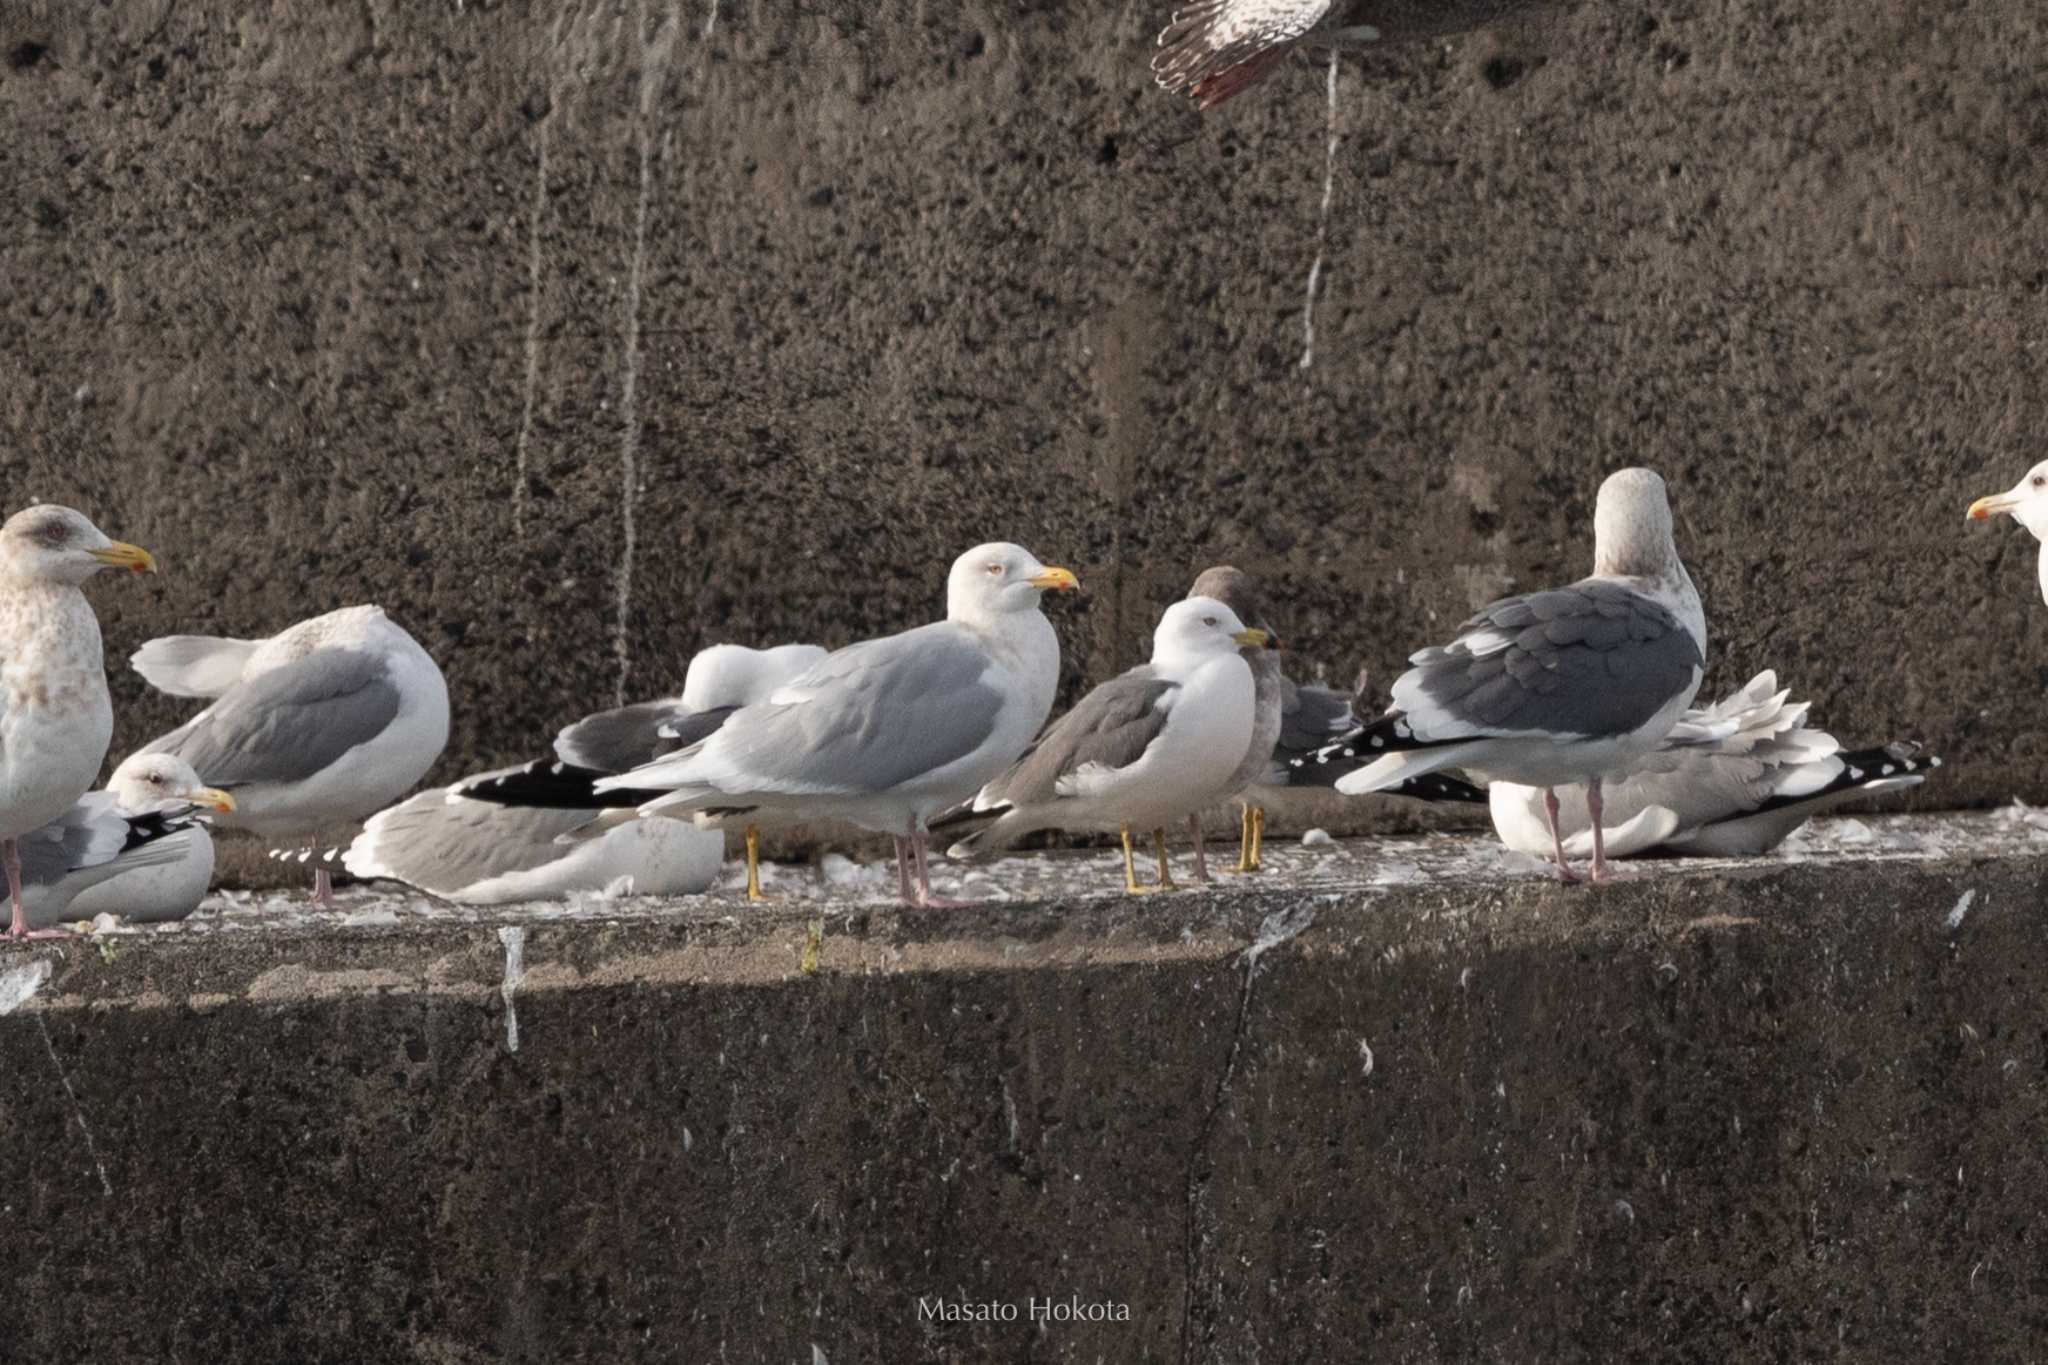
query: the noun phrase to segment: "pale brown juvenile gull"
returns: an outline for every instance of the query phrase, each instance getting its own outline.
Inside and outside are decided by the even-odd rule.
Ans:
[[[0,859],[4,859],[11,909],[8,937],[19,938],[50,931],[31,931],[24,899],[20,839],[62,817],[94,783],[111,739],[112,715],[97,619],[80,585],[107,566],[154,573],[154,558],[137,546],[111,540],[78,511],[57,505],[40,505],[16,513],[0,526]]]

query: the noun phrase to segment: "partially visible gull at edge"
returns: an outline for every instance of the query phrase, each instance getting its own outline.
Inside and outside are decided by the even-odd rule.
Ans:
[[[1639,467],[1614,473],[1601,486],[1595,509],[1594,574],[1564,588],[1505,598],[1480,610],[1449,644],[1418,651],[1393,686],[1393,707],[1325,751],[1349,751],[1359,767],[1336,780],[1338,791],[1356,795],[1394,787],[1404,779],[1448,768],[1461,768],[1483,781],[1512,781],[1542,789],[1558,875],[1573,880],[1559,828],[1555,786],[1583,784],[1593,824],[1592,876],[1609,876],[1601,828],[1603,779],[1625,774],[1659,747],[1696,694],[1703,675],[1707,627],[1698,594],[1676,550],[1664,480]]]
[[[946,905],[930,888],[927,821],[965,800],[1022,754],[1049,713],[1058,683],[1058,638],[1039,608],[1042,592],[1077,588],[1072,572],[1042,564],[1019,546],[993,542],[961,554],[948,571],[945,620],[840,649],[759,704],[741,708],[707,739],[655,763],[599,781],[596,789],[660,793],[637,808],[641,814],[691,817],[700,812],[752,818],[837,819],[895,837],[900,891],[908,903]]]
[[[1241,803],[1239,874],[1262,870],[1259,855],[1265,812],[1253,789],[1267,773],[1283,731],[1289,685],[1283,673],[1279,640],[1249,575],[1228,564],[1203,571],[1191,586],[1188,597],[1210,597],[1228,607],[1244,624],[1265,633],[1261,647],[1243,651],[1254,682],[1253,716],[1249,744],[1244,757],[1226,782],[1225,798]],[[1196,849],[1198,879],[1203,877],[1199,814],[1188,816]]]
[[[1036,830],[1051,828],[1121,833],[1127,893],[1172,888],[1163,828],[1233,795],[1253,727],[1255,683],[1242,649],[1263,649],[1265,632],[1246,627],[1228,607],[1213,598],[1191,597],[1169,606],[1155,630],[1151,660],[1091,690],[1010,769],[980,790],[973,811],[994,814],[994,821],[952,846],[948,856],[967,858],[991,853]],[[1159,880],[1148,887],[1135,879],[1131,830],[1153,832]]]
[[[182,726],[144,746],[142,752],[170,752],[186,760],[206,783],[234,794],[238,807],[215,822],[223,827],[248,829],[268,839],[308,839],[326,827],[362,819],[407,792],[430,768],[447,742],[449,699],[442,672],[416,640],[373,605],[327,612],[262,641],[203,636],[172,636],[147,642],[130,663],[154,688],[172,695],[215,699]],[[331,901],[330,873],[317,866],[312,897],[318,903]]]
[[[2044,600],[2048,600],[2048,462],[2042,462],[2033,467],[2013,488],[2004,493],[1979,498],[1970,505],[1965,516],[1971,520],[1983,520],[2000,513],[2009,514],[2042,543],[2038,561],[2038,583]]]
[[[472,776],[379,813],[346,852],[343,865],[356,877],[393,879],[461,903],[498,903],[610,890],[646,895],[695,894],[714,882],[725,849],[722,835],[672,820],[640,820],[631,809],[659,793],[596,793],[599,779],[641,765],[710,736],[740,707],[765,698],[827,654],[815,645],[791,645],[762,650],[719,644],[700,651],[689,663],[681,695],[597,712],[565,727],[554,740],[555,757]],[[575,841],[565,839],[613,807],[632,818],[609,824],[598,837]],[[758,899],[757,839],[749,828],[748,894]]]
[[[10,900],[9,938],[47,936],[54,931],[31,928],[25,896],[22,839],[65,815],[96,779],[112,735],[112,716],[97,618],[80,585],[107,566],[154,573],[155,559],[139,547],[111,540],[81,513],[63,506],[39,505],[16,513],[0,526],[0,862],[4,862]]]

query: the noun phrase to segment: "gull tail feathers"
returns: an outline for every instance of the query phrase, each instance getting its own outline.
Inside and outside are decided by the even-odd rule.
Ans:
[[[175,697],[216,698],[238,682],[249,658],[263,642],[210,636],[183,635],[163,637],[146,642],[130,658],[130,666],[158,691]]]

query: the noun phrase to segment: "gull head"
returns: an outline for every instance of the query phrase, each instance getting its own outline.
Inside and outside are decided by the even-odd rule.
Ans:
[[[1281,649],[1279,637],[1268,622],[1263,604],[1249,575],[1231,565],[1212,567],[1202,572],[1189,590],[1188,598],[1205,597],[1214,599],[1232,610],[1241,621],[1253,623],[1265,633],[1262,648],[1272,650]]]
[[[1659,578],[1670,577],[1680,564],[1673,537],[1673,523],[1664,479],[1653,471],[1640,467],[1621,470],[1607,477],[1598,493],[1595,512],[1595,574]]]
[[[960,555],[950,569],[947,588],[947,614],[950,619],[983,622],[1011,613],[1037,609],[1044,590],[1073,591],[1079,587],[1076,575],[1063,568],[1046,566],[1024,548],[1008,543],[988,543]]]
[[[154,557],[140,547],[110,539],[83,514],[71,508],[45,503],[19,511],[0,525],[0,575],[14,580],[79,585],[103,568],[116,567],[150,573],[157,572]]]
[[[2048,543],[2048,460],[2036,465],[2008,492],[1979,498],[1971,504],[1966,515],[1971,520],[1986,519],[1998,513],[2007,513],[2024,526],[2038,539]]]
[[[1165,611],[1154,633],[1152,661],[1156,664],[1183,661],[1197,661],[1209,657],[1229,655],[1245,648],[1263,648],[1268,637],[1265,631],[1246,627],[1236,613],[1215,597],[1189,597],[1173,604]]]
[[[108,784],[108,789],[122,808],[131,811],[145,810],[162,803],[182,801],[224,813],[236,810],[235,798],[226,791],[205,786],[194,769],[180,757],[165,753],[139,753],[130,756],[117,767]]]

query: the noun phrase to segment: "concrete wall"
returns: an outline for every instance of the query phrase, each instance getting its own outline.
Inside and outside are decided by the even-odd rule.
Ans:
[[[114,655],[171,629],[263,633],[302,613],[368,598],[385,602],[445,662],[459,703],[444,775],[527,752],[591,704],[673,687],[689,650],[712,640],[849,639],[927,618],[953,553],[999,535],[1080,570],[1091,595],[1058,609],[1073,687],[1138,658],[1155,612],[1204,562],[1231,559],[1268,577],[1303,671],[1391,677],[1403,655],[1489,596],[1584,571],[1591,494],[1605,471],[1643,461],[1668,475],[1713,626],[1716,688],[1771,664],[1850,741],[1915,734],[1957,757],[1930,804],[2048,795],[2048,739],[2037,722],[2048,625],[2022,532],[1962,525],[1968,497],[2008,486],[2037,456],[2048,273],[2048,102],[2041,98],[2042,7],[1933,0],[1582,3],[1446,45],[1343,60],[1330,109],[1322,60],[1301,55],[1259,91],[1204,118],[1148,87],[1145,59],[1166,4],[534,3],[369,0],[364,5],[15,0],[0,8],[0,461],[9,497],[72,501],[165,558],[163,579],[97,587]],[[122,746],[183,714],[122,675]]]
[[[371,928],[272,924],[0,953],[0,1357],[12,1362],[530,1362],[1111,1362],[1696,1361],[2033,1359],[2048,1306],[2041,1270],[2048,1076],[2039,1002],[2048,991],[2041,857],[1989,856],[1988,845],[1944,862],[1855,861],[1664,877],[1590,894],[1541,882],[987,906],[970,913],[608,910],[604,921],[419,918]],[[1070,1297],[1127,1308],[1127,1320],[1032,1325],[1027,1300]],[[1015,1304],[1018,1322],[921,1323],[919,1299]],[[523,929],[516,977],[498,929]]]

